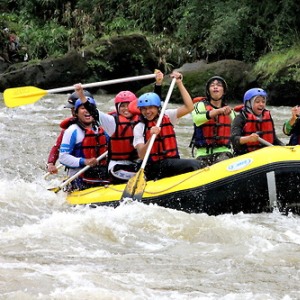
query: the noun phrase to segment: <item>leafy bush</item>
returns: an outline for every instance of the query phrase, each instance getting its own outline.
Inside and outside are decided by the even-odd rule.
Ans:
[[[271,52],[264,56],[259,59],[255,66],[254,71],[261,79],[261,80],[265,86],[275,81],[279,83],[283,84],[291,80],[291,79],[297,82],[300,82],[300,43],[291,48],[283,51]]]
[[[57,57],[64,53],[66,53],[68,49],[68,39],[69,33],[67,29],[63,26],[59,26],[54,22],[49,21],[42,27],[38,27],[33,23],[31,22],[25,25],[19,35],[21,43],[26,46],[29,55],[31,59],[40,58],[45,58],[49,56]]]
[[[169,69],[185,62],[200,59],[212,61],[228,58],[240,59],[249,62],[254,62],[264,54],[290,48],[297,44],[300,25],[300,7],[297,1],[291,0],[280,1],[274,0],[259,1],[255,0],[216,0],[212,3],[202,0],[184,0],[180,1],[168,0],[163,1],[159,0],[73,0],[22,0],[5,2],[1,0],[2,20],[4,14],[9,25],[18,32],[22,43],[25,43],[32,58],[41,58],[60,55],[72,49],[81,49],[91,44],[104,36],[127,33],[131,31],[139,31],[147,36],[165,68]]]

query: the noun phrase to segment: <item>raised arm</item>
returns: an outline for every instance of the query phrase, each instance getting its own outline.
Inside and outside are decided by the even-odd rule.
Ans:
[[[182,97],[184,105],[179,107],[177,110],[177,118],[180,118],[193,111],[194,105],[192,99],[190,95],[186,89],[183,83],[183,75],[180,73],[176,71],[175,71],[169,76],[172,78],[176,78],[176,83]]]
[[[289,136],[291,133],[292,128],[300,114],[300,107],[298,106],[296,106],[292,108],[291,113],[291,118],[284,123],[283,128],[283,133]]]

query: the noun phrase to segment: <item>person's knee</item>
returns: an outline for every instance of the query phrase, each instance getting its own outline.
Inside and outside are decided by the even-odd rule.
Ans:
[[[222,161],[233,157],[233,154],[229,152],[225,152],[223,153],[219,153],[215,160],[216,163]]]
[[[201,168],[202,168],[202,164],[200,160],[192,160],[192,166],[193,170],[197,170]]]
[[[183,165],[186,170],[186,172],[194,171],[200,169],[202,166],[202,161],[197,159],[185,159],[187,160],[182,160]]]
[[[137,171],[137,166],[134,164],[123,165],[117,164],[110,170],[110,174],[116,183],[117,182],[122,182],[127,181],[135,175]]]

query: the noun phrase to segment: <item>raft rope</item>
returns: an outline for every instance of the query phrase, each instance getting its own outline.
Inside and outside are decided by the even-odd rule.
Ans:
[[[208,167],[204,167],[206,168],[203,168],[193,172],[191,175],[168,187],[154,192],[148,191],[146,188],[144,192],[150,194],[150,195],[154,195],[162,193],[167,191],[187,181],[203,172],[207,171],[211,168]],[[108,185],[104,187],[118,192],[123,192],[123,189],[120,190],[120,189],[115,188],[110,185]]]
[[[210,166],[208,166],[204,168],[198,170],[190,176],[184,179],[169,187],[156,192],[152,192],[148,191],[145,189],[145,192],[149,194],[154,195],[160,193],[165,192],[172,188],[177,186],[183,183],[191,178],[192,178],[205,171],[209,171],[210,170]],[[288,149],[293,152],[296,151],[295,147],[289,147]],[[271,202],[271,199],[270,200]]]
[[[147,191],[149,190],[145,189],[145,192],[151,195],[153,195],[168,191],[168,190],[177,186],[194,177],[198,175],[203,172],[208,171],[210,170],[210,166],[208,166],[206,167],[193,172],[190,176],[174,184],[173,185],[155,192]],[[108,184],[108,185],[103,186],[96,188],[91,191],[86,193],[87,194],[92,193],[96,191],[101,189],[106,188],[122,193],[124,189],[122,188],[121,190],[113,187],[113,186]],[[280,146],[283,148],[287,149],[292,152],[295,152],[296,150],[299,146]]]

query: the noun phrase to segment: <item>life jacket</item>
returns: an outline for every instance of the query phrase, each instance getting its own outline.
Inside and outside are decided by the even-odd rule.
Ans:
[[[258,133],[260,137],[272,144],[274,143],[274,124],[270,114],[270,110],[264,110],[262,114],[262,118],[258,119],[254,114],[247,112],[243,110],[241,113],[243,114],[246,119],[246,122],[243,128],[243,136],[248,136],[252,134],[253,133]],[[247,148],[249,152],[256,150],[262,147],[263,147],[258,140],[257,142],[247,143]]]
[[[93,129],[89,128],[85,128],[84,130],[85,132],[85,136],[81,144],[82,152],[84,157],[88,159],[89,158],[94,158],[99,156],[105,152],[107,151],[107,139],[104,131],[102,127],[98,127],[98,133],[95,133]],[[103,165],[105,166],[107,165],[107,161],[108,160],[104,159],[99,162],[99,165]]]
[[[71,125],[76,123],[77,122],[77,118],[75,117],[69,117],[67,118],[62,121],[61,120],[60,126],[62,129],[66,129]]]
[[[161,130],[159,135],[157,135],[151,150],[149,159],[154,162],[157,161],[162,160],[166,158],[180,158],[178,150],[176,138],[174,129],[173,125],[170,121],[169,117],[166,115],[164,115],[160,126]],[[151,127],[156,126],[156,120],[149,121],[143,120],[145,124],[145,130],[144,134],[145,138],[145,144],[151,137],[150,131]]]
[[[230,148],[231,124],[231,117],[227,115],[219,115],[209,120],[205,123],[199,126],[194,125],[194,131],[191,143],[190,142],[190,147],[195,148],[207,147],[207,154],[211,150],[216,147],[225,146]],[[203,102],[207,111],[213,110],[215,108],[205,99]]]
[[[294,146],[292,145],[300,145],[300,120],[298,117],[295,123],[292,128],[292,129],[290,133],[291,136],[288,145]]]
[[[108,158],[114,160],[133,160],[139,158],[136,150],[133,146],[133,136],[134,138],[133,132],[134,126],[138,123],[139,119],[137,115],[129,119],[123,116],[116,114],[114,114],[115,121],[116,125],[116,129],[114,133],[110,138],[109,149],[109,153]]]
[[[206,100],[206,97],[200,97],[202,96],[193,98],[193,100],[192,100],[194,104],[198,102],[200,102]]]
[[[137,115],[140,116],[141,114],[140,110],[137,106],[138,99],[137,101],[137,99],[135,100],[130,102],[128,106],[128,108],[129,112],[133,114],[133,115]]]
[[[102,127],[97,127],[98,132],[96,132],[90,128],[84,128],[81,124],[77,122],[77,125],[85,132],[85,136],[81,144],[80,149],[75,149],[78,153],[81,150],[82,155],[86,158],[95,158],[107,151],[107,137]],[[100,160],[98,165],[94,167],[90,167],[87,171],[80,175],[80,178],[85,182],[91,185],[107,184],[107,173],[107,158]]]
[[[244,104],[239,104],[241,105],[237,105],[233,108],[235,112],[239,112],[244,108]]]

